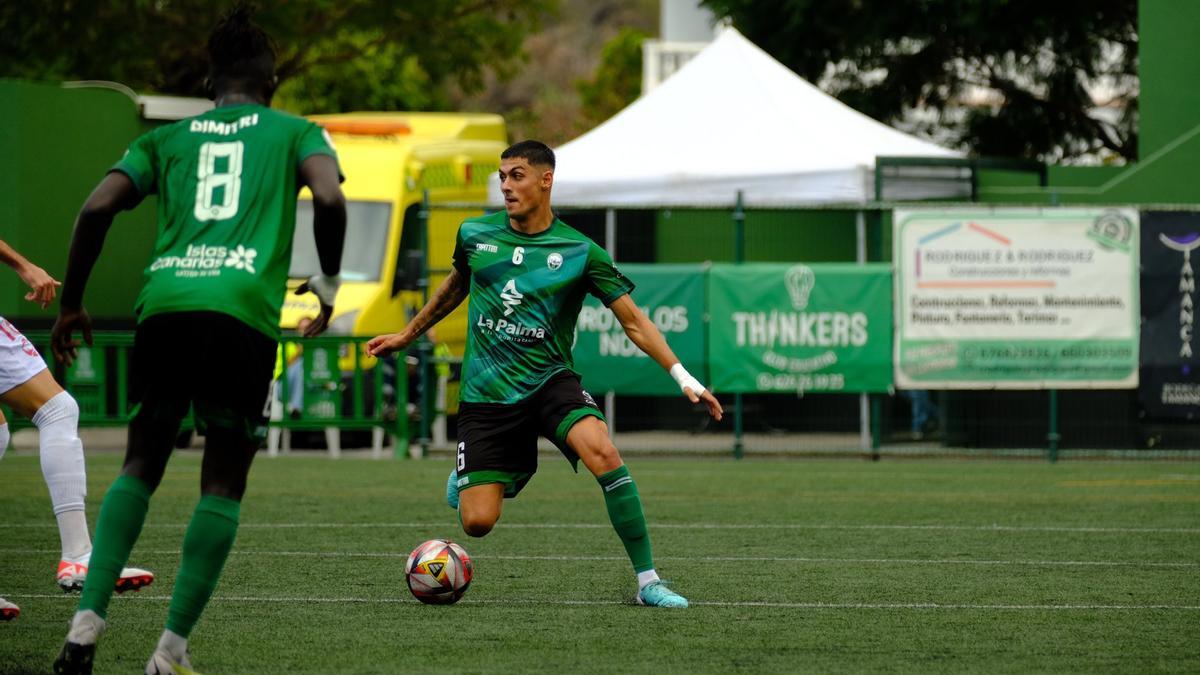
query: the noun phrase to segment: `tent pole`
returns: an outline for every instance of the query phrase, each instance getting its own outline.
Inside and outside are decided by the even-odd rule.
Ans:
[[[617,258],[616,233],[617,228],[616,213],[614,208],[607,208],[605,214],[605,232],[606,250],[609,255],[615,262]]]
[[[739,190],[736,197],[736,206],[733,214],[735,239],[734,256],[734,263],[739,264],[744,263],[745,249],[745,218],[743,192]],[[744,428],[743,409],[743,395],[737,392],[734,396],[734,439],[733,454],[736,459],[741,459],[744,454],[743,432]]]
[[[605,244],[606,250],[615,263],[617,256],[617,247],[616,243],[617,233],[617,222],[615,209],[609,207],[605,212]],[[615,435],[615,392],[609,391],[605,393],[604,402],[605,413],[610,435]]]
[[[860,449],[865,453],[872,452],[871,417],[871,407],[868,393],[860,393],[859,402],[860,412],[859,416],[860,424]],[[863,210],[859,209],[856,213],[856,262],[861,265],[866,263],[866,236],[865,215]]]
[[[863,210],[859,209],[856,213],[856,263],[863,264],[867,262],[866,247],[866,236],[865,215]]]

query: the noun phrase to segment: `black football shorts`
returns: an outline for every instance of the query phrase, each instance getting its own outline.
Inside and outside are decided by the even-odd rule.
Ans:
[[[604,421],[604,416],[592,396],[583,389],[578,376],[574,372],[564,370],[554,375],[532,395],[518,403],[502,404],[461,402],[457,424],[459,441],[456,457],[459,489],[489,483],[502,483],[505,487],[505,497],[515,497],[537,470],[537,440],[540,435],[553,442],[577,471],[579,456],[566,444],[566,437],[572,426],[584,417],[592,416]]]
[[[269,337],[227,314],[216,312],[178,312],[153,315],[142,321],[136,329],[132,361],[130,401],[136,404],[134,416],[177,426],[193,407],[197,429],[202,433],[213,427],[233,431],[248,440],[263,440],[266,435],[270,387],[275,364],[277,343]]]

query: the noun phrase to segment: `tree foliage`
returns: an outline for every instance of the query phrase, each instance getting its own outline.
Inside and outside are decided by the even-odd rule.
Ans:
[[[638,29],[624,28],[604,46],[597,68],[591,79],[578,81],[576,87],[580,95],[583,113],[580,119],[580,132],[585,131],[605,121],[633,102],[641,94],[642,74],[642,44],[648,35]]]
[[[445,105],[444,84],[471,91],[482,87],[484,67],[505,76],[520,63],[524,38],[538,29],[545,13],[555,7],[558,0],[425,0],[419,3],[384,0],[309,0],[305,2],[264,3],[254,18],[279,44],[278,72],[284,104],[304,112],[331,112],[352,109],[433,109]],[[44,3],[0,3],[0,76],[39,80],[100,79],[118,81],[137,90],[189,96],[204,96],[203,82],[207,72],[206,42],[209,31],[232,0],[54,0]]]
[[[1088,156],[1134,161],[1137,154],[1137,0],[907,0],[702,0],[718,17],[729,17],[741,32],[784,64],[853,107],[880,120],[916,129],[923,114],[934,114],[927,126],[950,131],[950,140],[979,155],[1037,157],[1050,161]]]

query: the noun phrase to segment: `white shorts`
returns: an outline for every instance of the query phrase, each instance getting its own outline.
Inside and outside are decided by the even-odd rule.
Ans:
[[[28,381],[48,366],[31,343],[12,324],[0,316],[0,394],[3,394]]]

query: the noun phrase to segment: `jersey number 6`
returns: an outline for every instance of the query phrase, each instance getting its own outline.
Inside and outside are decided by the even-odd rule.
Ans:
[[[523,261],[525,251],[524,247],[519,246],[514,248],[512,258],[512,262],[516,265],[520,265]]]

